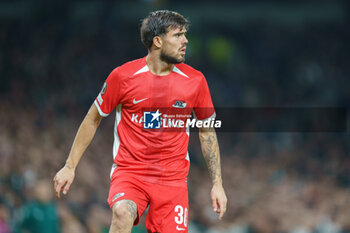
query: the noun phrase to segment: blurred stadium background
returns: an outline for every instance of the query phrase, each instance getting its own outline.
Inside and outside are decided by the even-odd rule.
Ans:
[[[151,11],[158,9],[177,10],[193,22],[188,35],[190,41],[187,57],[187,63],[202,71],[207,78],[215,105],[219,107],[296,106],[338,107],[350,108],[349,1],[260,1],[256,0],[210,1],[131,0],[127,1],[11,1],[0,1],[0,233],[19,232],[42,233],[107,233],[111,217],[106,201],[109,184],[109,173],[112,162],[112,133],[114,117],[110,116],[102,122],[96,136],[77,169],[75,181],[68,195],[60,200],[54,199],[52,178],[64,163],[79,124],[99,91],[107,75],[117,66],[129,60],[145,56],[146,52],[139,38],[139,21]],[[221,149],[224,183],[229,201],[227,213],[223,221],[218,222],[212,212],[209,197],[211,184],[205,164],[202,158],[197,133],[192,133],[190,151],[192,165],[189,177],[190,207],[190,232],[221,233],[350,233],[350,165],[349,130],[342,132],[324,133],[287,132],[273,133],[236,132],[218,134]],[[133,232],[146,232],[141,223]]]

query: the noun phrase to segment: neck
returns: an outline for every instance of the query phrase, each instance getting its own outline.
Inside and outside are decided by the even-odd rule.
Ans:
[[[171,64],[161,60],[160,58],[160,54],[156,53],[153,51],[154,52],[149,52],[146,58],[146,62],[149,69],[154,75],[162,76],[167,75],[171,73],[174,67],[174,64]]]

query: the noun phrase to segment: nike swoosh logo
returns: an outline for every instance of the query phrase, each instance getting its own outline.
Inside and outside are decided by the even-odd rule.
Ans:
[[[176,230],[180,231],[184,231],[185,229],[186,228],[182,228],[178,226],[176,226]]]
[[[135,97],[133,100],[133,104],[137,104],[143,101],[148,99],[149,98],[145,98],[140,100],[135,100]]]

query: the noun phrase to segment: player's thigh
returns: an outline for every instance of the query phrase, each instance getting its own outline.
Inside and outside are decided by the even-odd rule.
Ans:
[[[134,213],[136,207],[136,213],[137,215],[135,220],[134,225],[137,225],[142,214],[146,208],[148,204],[148,199],[147,195],[143,190],[142,183],[140,183],[135,179],[128,177],[122,176],[124,177],[119,177],[112,180],[110,186],[108,201],[110,207],[113,212],[117,213],[118,208],[126,208],[127,212]]]
[[[179,232],[188,232],[188,194],[187,187],[171,187],[165,186],[155,194],[152,196],[146,220],[146,228],[152,232],[172,233]]]

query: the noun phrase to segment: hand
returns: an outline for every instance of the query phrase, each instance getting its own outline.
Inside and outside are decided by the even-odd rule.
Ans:
[[[63,192],[63,194],[66,195],[74,179],[75,174],[75,170],[65,165],[56,175],[53,180],[54,182],[54,187],[56,194],[57,197],[60,198],[60,194],[62,190]]]
[[[212,189],[211,192],[211,196],[213,211],[219,214],[219,215],[218,219],[221,220],[225,212],[226,212],[227,198],[224,190],[222,184],[214,184]]]

